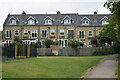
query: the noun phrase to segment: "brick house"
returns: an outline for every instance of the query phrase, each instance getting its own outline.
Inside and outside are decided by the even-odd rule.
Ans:
[[[94,12],[94,14],[83,15],[76,13],[61,14],[58,10],[57,14],[26,14],[23,10],[23,13],[21,14],[8,14],[8,15],[3,25],[3,41],[8,41],[6,42],[10,43],[15,40],[18,39],[22,41],[26,44],[31,44],[32,42],[36,42],[35,43],[39,41],[43,44],[46,39],[50,39],[54,41],[58,39],[59,45],[64,46],[65,46],[69,39],[77,40],[85,43],[85,45],[91,45],[91,38],[97,35],[99,35],[100,30],[102,29],[103,25],[108,24],[109,24],[108,19],[111,15],[112,14],[97,14],[97,12]]]

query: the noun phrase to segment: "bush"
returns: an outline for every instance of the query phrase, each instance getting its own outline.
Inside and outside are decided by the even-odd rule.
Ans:
[[[93,56],[99,56],[106,55],[115,54],[115,50],[114,52],[113,48],[104,48],[102,49],[96,49],[98,50],[94,51]]]
[[[68,42],[68,46],[72,48],[78,48],[76,47],[84,46],[84,44],[85,43],[74,40],[69,40]]]

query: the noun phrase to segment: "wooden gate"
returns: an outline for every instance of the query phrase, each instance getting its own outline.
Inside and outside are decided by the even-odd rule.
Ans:
[[[15,58],[29,58],[30,56],[30,45],[21,44],[19,45],[15,45]]]

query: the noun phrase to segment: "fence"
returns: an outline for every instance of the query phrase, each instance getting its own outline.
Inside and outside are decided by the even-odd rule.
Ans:
[[[93,53],[97,48],[98,47],[89,47],[85,48],[79,48],[81,49],[73,48],[60,49],[56,49],[44,48],[37,48],[37,54],[39,55],[43,55],[44,56],[50,54],[50,56],[52,52],[53,53],[56,55],[65,56],[91,56]]]
[[[37,48],[36,50],[35,46],[22,44],[18,45],[12,44],[8,45],[10,46],[6,45],[3,47],[2,48],[2,60],[4,61],[14,59],[18,59],[19,57],[19,59],[23,58],[36,57],[37,57]]]

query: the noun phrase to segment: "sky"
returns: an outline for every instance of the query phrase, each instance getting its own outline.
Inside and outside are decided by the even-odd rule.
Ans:
[[[22,14],[23,10],[24,12],[25,10],[26,14],[53,14],[51,13],[56,14],[58,10],[59,11],[62,13],[72,13],[87,14],[93,14],[96,10],[98,14],[110,14],[110,11],[104,7],[104,3],[108,0],[0,0],[0,31],[3,30],[3,24],[8,14]]]

